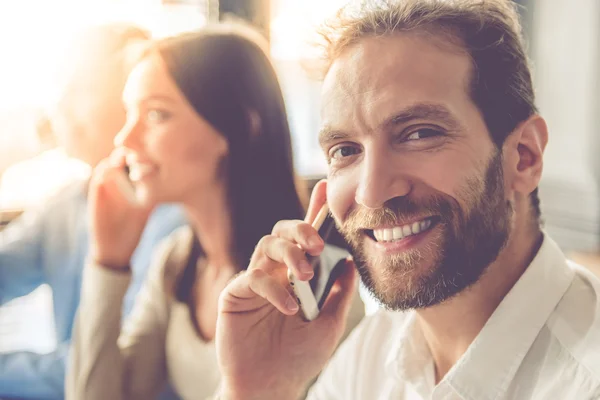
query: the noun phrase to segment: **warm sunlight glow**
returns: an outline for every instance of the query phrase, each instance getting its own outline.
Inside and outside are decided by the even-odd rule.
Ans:
[[[271,35],[271,42],[272,56],[277,59],[291,59],[295,60],[315,58],[315,50],[311,43],[315,40],[314,29],[327,19],[333,16],[349,0],[305,0],[301,1],[291,0],[278,0],[272,10]]]
[[[52,0],[31,0],[25,1],[0,2],[0,50],[4,56],[0,67],[0,109],[16,108],[23,105],[45,105],[53,99],[58,89],[53,78],[59,64],[64,63],[63,54],[70,37],[80,29],[86,26],[114,21],[127,21],[135,23],[151,31],[153,35],[158,37],[170,35],[186,30],[197,29],[206,22],[203,11],[200,7],[180,6],[162,6],[159,0]]]
[[[75,178],[85,176],[86,170],[75,162],[60,154],[60,150],[43,153],[33,159],[19,163],[4,171],[10,165],[37,153],[41,150],[35,130],[35,118],[54,103],[61,90],[61,83],[57,78],[61,69],[73,64],[75,60],[67,59],[66,49],[78,31],[88,26],[112,22],[131,22],[149,31],[153,37],[164,37],[199,28],[206,23],[207,3],[201,1],[197,3],[165,4],[160,0],[30,0],[22,1],[0,2],[0,53],[2,57],[0,64],[0,175],[3,174],[0,186],[0,208],[6,208],[34,206],[65,183]]]
[[[323,176],[327,170],[326,161],[315,137],[319,122],[319,104],[320,82],[308,77],[304,67],[310,65],[319,55],[319,49],[315,45],[319,39],[315,34],[316,28],[329,18],[334,16],[339,9],[350,1],[346,0],[271,0],[272,7],[270,36],[271,40],[271,52],[282,86],[290,123],[295,153],[295,164],[298,172],[304,176]]]
[[[0,49],[3,55],[8,56],[0,65],[0,109],[10,109],[25,105],[44,105],[52,99],[57,89],[53,77],[59,62],[71,35],[79,29],[87,25],[104,22],[113,19],[124,19],[124,16],[115,14],[115,1],[99,1],[95,3],[90,1],[62,0],[47,1],[43,0],[32,0],[25,2],[1,2],[0,7]]]
[[[0,51],[7,56],[0,65],[0,107],[4,109],[46,100],[51,90],[51,81],[45,77],[51,72],[46,69],[41,71],[40,65],[51,67],[49,61],[54,60],[58,49],[56,45],[65,35],[69,20],[68,14],[53,12],[54,8],[51,2],[35,1],[33,2],[8,2],[0,4]]]

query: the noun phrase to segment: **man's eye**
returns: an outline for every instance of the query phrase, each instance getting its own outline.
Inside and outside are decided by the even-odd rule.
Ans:
[[[409,134],[406,138],[407,141],[425,139],[433,137],[440,136],[441,134],[440,132],[434,129],[428,128],[421,128]]]
[[[149,122],[154,123],[158,123],[163,122],[169,118],[170,114],[167,112],[163,110],[155,109],[149,109],[147,113],[147,118]]]
[[[342,146],[335,149],[334,150],[331,154],[331,158],[334,159],[339,159],[347,157],[361,153],[359,148],[351,146]]]

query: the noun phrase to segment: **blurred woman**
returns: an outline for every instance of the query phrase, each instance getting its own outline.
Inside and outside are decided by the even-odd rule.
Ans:
[[[200,32],[160,41],[145,51],[128,79],[123,97],[127,110],[127,122],[116,139],[117,150],[96,169],[90,190],[91,206],[91,252],[84,276],[82,298],[67,385],[67,396],[72,399],[154,399],[168,379],[183,399],[202,399],[212,394],[218,386],[219,377],[213,340],[215,334],[218,296],[232,276],[245,268],[259,239],[270,231],[276,222],[283,219],[301,219],[305,212],[294,174],[290,134],[280,87],[262,41],[250,31],[230,26],[217,26]],[[120,329],[121,302],[130,280],[128,265],[150,211],[157,203],[180,202],[187,211],[191,226],[174,233],[155,257],[155,266],[136,302],[132,315]],[[125,169],[133,190],[129,197],[124,175]]]

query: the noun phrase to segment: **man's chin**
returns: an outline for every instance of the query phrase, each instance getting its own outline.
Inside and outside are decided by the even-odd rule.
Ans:
[[[390,310],[401,311],[409,309],[421,308],[432,305],[443,300],[438,296],[435,277],[440,267],[439,258],[431,254],[424,255],[408,260],[405,255],[384,258],[380,257],[368,257],[355,259],[363,283],[380,303]]]
[[[392,279],[400,277],[409,277],[410,279],[417,278],[431,274],[438,265],[441,257],[440,252],[432,249],[411,250],[397,253],[387,254],[383,254],[380,252],[374,252],[364,247],[361,252],[363,259],[372,273],[382,279]]]

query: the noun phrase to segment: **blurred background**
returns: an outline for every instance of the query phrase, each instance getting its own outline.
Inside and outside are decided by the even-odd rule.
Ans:
[[[162,37],[196,29],[207,23],[234,16],[245,19],[259,27],[270,40],[271,51],[283,88],[293,135],[296,167],[300,174],[310,179],[326,174],[326,165],[316,139],[319,117],[319,82],[306,76],[302,66],[314,56],[309,44],[315,27],[347,2],[343,0],[27,0],[0,2],[0,172],[0,223],[3,227],[25,209],[38,206],[71,180],[87,176],[90,172],[86,166],[65,156],[63,151],[52,144],[50,126],[44,118],[44,111],[57,97],[56,78],[58,61],[75,32],[88,25],[117,21],[133,22],[150,31],[154,37]],[[600,179],[600,158],[596,154],[600,147],[600,2],[596,0],[519,0],[530,57],[532,61],[539,109],[549,124],[550,140],[546,153],[543,182],[540,187],[543,212],[547,230],[572,257],[594,268],[599,264],[596,254],[600,246],[600,204],[598,190]],[[0,307],[0,352],[18,349],[46,352],[53,350],[51,293],[47,286],[42,286],[32,294]]]

